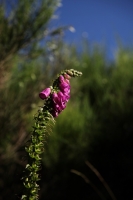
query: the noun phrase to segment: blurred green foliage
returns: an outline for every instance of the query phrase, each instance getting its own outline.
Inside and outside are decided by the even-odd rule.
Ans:
[[[81,179],[70,172],[71,169],[75,169],[83,173],[103,194],[103,199],[111,199],[109,194],[89,168],[85,165],[85,161],[88,160],[94,165],[103,176],[113,191],[117,199],[132,199],[133,173],[133,162],[132,158],[133,150],[132,144],[133,136],[133,127],[132,123],[133,119],[133,87],[132,89],[133,74],[132,65],[133,67],[132,51],[129,52],[125,49],[120,49],[113,64],[106,62],[106,58],[101,52],[94,49],[93,53],[85,52],[81,52],[80,57],[78,53],[71,60],[72,64],[70,65],[84,73],[80,80],[75,80],[71,83],[72,87],[71,96],[72,96],[67,108],[57,120],[55,131],[49,139],[44,157],[44,165],[48,171],[44,176],[45,178],[53,169],[53,176],[51,175],[45,183],[42,183],[45,189],[48,187],[47,193],[42,194],[48,198],[46,199],[67,199],[71,198],[76,199],[101,199],[98,195],[97,191],[90,187]]]
[[[86,51],[80,53],[76,52],[76,48],[68,46],[60,42],[54,41],[58,47],[55,51],[59,53],[52,52],[49,56],[53,56],[54,62],[45,58],[41,58],[35,60],[26,62],[18,56],[14,60],[14,64],[1,91],[0,111],[0,123],[1,129],[0,138],[1,168],[0,173],[1,177],[0,186],[2,190],[1,199],[8,199],[8,193],[14,200],[14,194],[21,195],[22,187],[22,183],[20,179],[24,168],[26,159],[23,147],[30,134],[34,115],[39,107],[43,103],[38,97],[38,93],[44,88],[50,85],[51,77],[57,72],[64,68],[73,68],[83,72],[83,77],[71,81],[71,99],[63,113],[58,117],[54,131],[47,140],[45,146],[45,150],[42,167],[40,174],[42,178],[41,185],[40,199],[67,199],[71,198],[82,199],[92,199],[96,200],[100,198],[97,192],[80,177],[70,172],[73,169],[78,170],[88,177],[88,178],[101,192],[104,199],[112,199],[94,173],[86,166],[85,161],[88,160],[93,164],[102,175],[113,191],[117,199],[130,199],[132,196],[133,164],[132,157],[133,149],[132,145],[133,133],[133,128],[132,124],[133,116],[132,112],[133,104],[132,96],[133,92],[132,85],[133,80],[132,67],[133,62],[132,57],[132,51],[128,52],[124,49],[119,51],[113,64],[106,61],[106,57],[104,57],[103,53],[94,49],[91,53]]]
[[[56,73],[60,72],[60,70],[73,68],[83,72],[82,78],[71,80],[71,98],[66,108],[56,120],[57,121],[54,130],[47,139],[45,145],[45,151],[43,159],[42,168],[40,172],[41,179],[41,183],[40,199],[52,200],[50,199],[66,200],[70,199],[85,200],[89,199],[94,200],[104,199],[108,200],[112,199],[108,192],[93,172],[84,162],[88,159],[101,174],[109,185],[118,200],[132,199],[133,195],[132,191],[133,185],[133,147],[132,143],[133,139],[133,71],[133,51],[121,47],[117,52],[114,61],[107,61],[105,54],[97,47],[90,51],[86,41],[81,52],[77,51],[77,47],[66,45],[61,38],[49,38],[45,43],[45,47],[38,46],[38,37],[42,32],[47,30],[47,22],[50,18],[54,9],[52,9],[53,1],[43,1],[43,8],[47,9],[46,4],[50,5],[48,15],[40,18],[44,21],[43,28],[38,29],[39,23],[38,18],[34,25],[36,29],[35,40],[35,44],[31,39],[27,50],[23,48],[25,38],[21,42],[22,45],[16,45],[16,37],[9,42],[9,38],[0,40],[1,57],[0,96],[0,196],[0,200],[5,200],[10,198],[12,200],[21,198],[22,184],[21,178],[26,162],[24,146],[29,137],[33,122],[33,116],[43,103],[38,97],[38,93],[50,84]],[[16,20],[12,24],[3,22],[8,19],[0,11],[0,26],[7,33],[5,37],[11,35],[14,26],[20,26],[18,31],[23,32],[23,24],[19,24],[19,18],[23,19],[23,23],[32,23],[28,16],[30,14],[34,18],[34,11],[27,9],[27,15],[23,18],[24,13],[18,12],[21,6],[27,6],[27,1],[19,1],[20,5],[13,16],[17,16]],[[84,174],[90,180],[90,184],[87,184],[84,179],[71,172],[72,168]],[[11,44],[15,44],[14,51],[10,51]],[[9,61],[8,59],[9,52],[13,52]],[[28,6],[30,6],[34,1],[29,1]],[[99,196],[98,190],[103,194]],[[91,186],[95,184],[95,189]]]

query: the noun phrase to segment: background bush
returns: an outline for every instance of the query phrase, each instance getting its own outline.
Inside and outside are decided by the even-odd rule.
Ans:
[[[89,199],[94,200],[103,199],[107,200],[114,199],[119,199],[124,200],[133,198],[132,188],[133,186],[133,147],[132,143],[133,139],[133,116],[132,112],[133,108],[133,69],[133,54],[132,50],[123,49],[119,49],[113,62],[107,62],[106,55],[98,48],[93,48],[93,52],[87,48],[83,48],[80,54],[76,47],[66,45],[58,34],[58,36],[46,40],[44,48],[36,45],[33,53],[37,55],[33,58],[30,51],[26,54],[21,47],[11,54],[10,62],[6,60],[6,56],[1,58],[0,117],[0,200],[11,199],[19,199],[22,192],[22,184],[21,177],[25,166],[26,160],[24,149],[25,143],[29,137],[33,121],[33,115],[44,102],[38,98],[38,94],[41,90],[50,85],[51,81],[60,70],[72,68],[82,71],[83,77],[71,81],[71,98],[67,107],[58,118],[54,130],[47,139],[45,146],[45,151],[43,159],[42,168],[40,172],[41,179],[41,183],[40,199],[64,199]],[[93,172],[84,162],[89,161],[99,171],[114,193],[115,197],[111,197],[109,193]],[[72,169],[76,170],[83,174],[90,182],[87,184],[83,178],[72,173]],[[6,44],[8,48],[8,43],[1,43],[1,49]],[[43,28],[38,30],[43,32]],[[2,62],[4,58],[7,62]],[[0,25],[2,27],[3,20]]]

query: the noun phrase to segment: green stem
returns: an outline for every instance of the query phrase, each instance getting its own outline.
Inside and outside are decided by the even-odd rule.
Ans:
[[[82,75],[82,73],[72,69],[68,70],[66,70],[61,72],[57,77],[53,83],[53,85],[51,88],[51,92],[50,96],[46,99],[44,105],[38,112],[38,113],[37,117],[34,117],[35,122],[33,127],[33,131],[30,139],[25,149],[28,154],[28,163],[25,168],[25,176],[21,179],[23,179],[23,183],[25,187],[25,191],[21,198],[21,200],[35,200],[39,199],[38,192],[39,194],[40,186],[36,183],[40,180],[38,171],[40,170],[41,162],[42,158],[41,155],[44,151],[44,142],[50,126],[52,126],[55,122],[55,121],[52,115],[53,108],[52,93],[56,91],[57,93],[60,89],[59,84],[60,83],[59,79],[60,75],[61,75],[65,76],[66,74],[71,77],[77,77]]]
[[[48,110],[45,110],[45,106],[38,111],[38,116],[33,118],[35,119],[35,123],[33,127],[33,130],[29,144],[25,149],[29,156],[28,164],[26,166],[25,171],[25,175],[23,178],[23,183],[26,189],[25,190],[25,195],[22,195],[22,200],[37,200],[38,198],[38,193],[40,189],[38,183],[36,182],[40,180],[38,172],[40,170],[41,162],[41,155],[44,151],[44,143],[47,132],[47,125],[51,123],[50,122],[54,123],[54,119]]]

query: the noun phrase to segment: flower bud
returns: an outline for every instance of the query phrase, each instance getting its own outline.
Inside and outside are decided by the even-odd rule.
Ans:
[[[51,91],[51,89],[50,88],[46,88],[46,89],[39,93],[39,97],[44,100],[45,99],[50,95]]]

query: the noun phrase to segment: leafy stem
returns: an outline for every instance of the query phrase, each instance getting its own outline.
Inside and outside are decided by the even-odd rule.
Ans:
[[[23,183],[25,187],[25,192],[23,196],[22,194],[21,200],[35,200],[39,199],[39,195],[38,195],[40,188],[38,184],[37,183],[40,179],[38,171],[40,170],[42,157],[41,156],[44,151],[44,143],[48,133],[49,135],[49,129],[54,123],[55,125],[55,120],[54,118],[58,116],[58,114],[64,110],[68,101],[70,97],[70,84],[69,79],[72,77],[80,76],[83,74],[82,73],[72,69],[68,70],[66,70],[60,73],[57,77],[53,83],[53,85],[39,93],[40,98],[44,100],[44,106],[39,109],[38,111],[38,115],[34,117],[35,122],[33,128],[32,134],[27,146],[26,145],[25,149],[28,154],[28,164],[26,165],[23,179]]]

